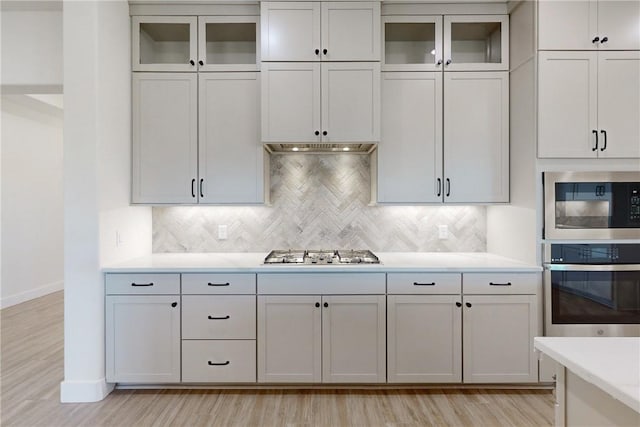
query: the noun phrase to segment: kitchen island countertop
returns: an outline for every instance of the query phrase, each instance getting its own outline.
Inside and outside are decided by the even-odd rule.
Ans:
[[[342,272],[430,272],[539,272],[543,269],[539,266],[485,252],[376,252],[381,264],[290,265],[276,264],[263,265],[263,261],[267,253],[262,252],[233,253],[158,253],[106,266],[102,271],[109,273],[181,272],[187,273],[226,272],[278,273],[287,272]]]

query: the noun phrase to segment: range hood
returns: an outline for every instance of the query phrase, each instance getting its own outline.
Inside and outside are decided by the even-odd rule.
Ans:
[[[302,143],[298,144],[294,143],[265,143],[264,146],[267,151],[271,153],[299,153],[314,154],[345,153],[368,154],[374,151],[377,145],[374,143],[344,143],[340,144],[324,143]]]

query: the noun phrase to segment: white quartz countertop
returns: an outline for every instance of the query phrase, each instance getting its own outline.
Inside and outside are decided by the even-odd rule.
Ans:
[[[253,272],[257,273],[282,272],[421,272],[429,271],[438,272],[537,272],[542,271],[542,267],[488,253],[455,253],[423,252],[410,253],[392,252],[375,252],[382,264],[344,265],[290,265],[276,264],[264,265],[263,261],[268,253],[261,252],[257,253],[159,253],[107,266],[102,271],[113,273],[136,272]]]
[[[613,397],[640,413],[640,337],[536,337],[534,341],[535,348],[542,352],[586,381],[598,387]]]

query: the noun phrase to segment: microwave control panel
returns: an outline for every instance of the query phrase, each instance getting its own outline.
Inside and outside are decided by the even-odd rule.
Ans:
[[[630,222],[635,223],[640,223],[640,186],[636,187],[630,187],[629,210],[629,218]]]

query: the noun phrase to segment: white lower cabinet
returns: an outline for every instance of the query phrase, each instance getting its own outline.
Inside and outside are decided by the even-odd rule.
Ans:
[[[258,296],[258,382],[267,383],[276,382],[301,383],[377,383],[385,381],[385,295],[329,296],[312,295],[294,296]]]
[[[171,383],[180,382],[180,295],[106,295],[106,382],[141,383]]]

